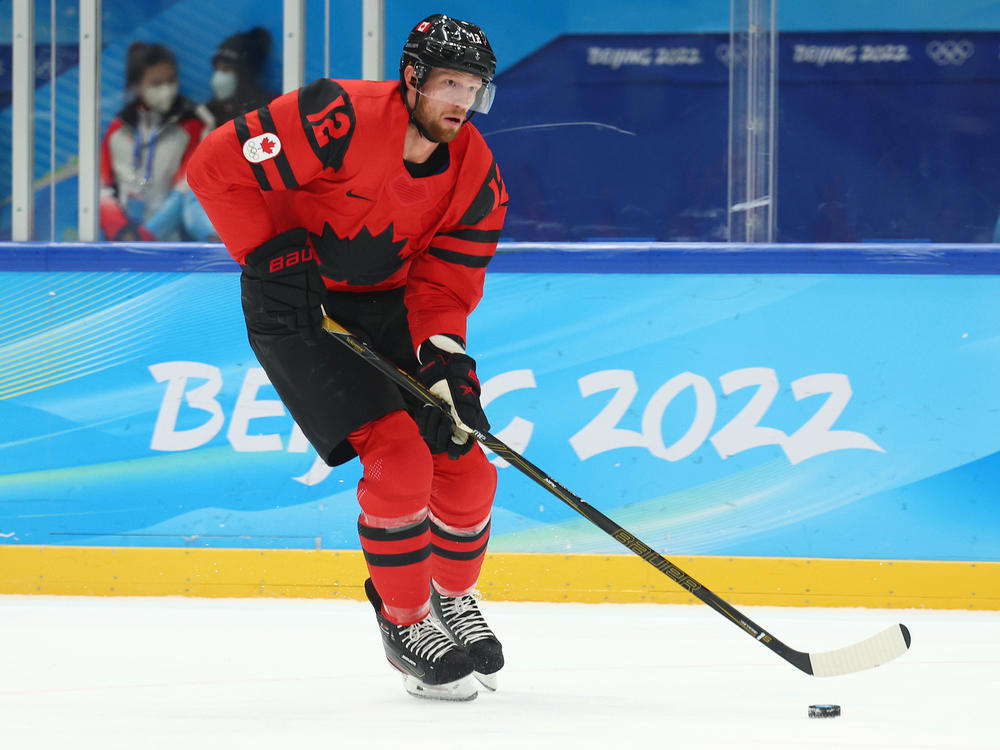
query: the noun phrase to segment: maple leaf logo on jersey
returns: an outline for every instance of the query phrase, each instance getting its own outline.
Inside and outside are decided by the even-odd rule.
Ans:
[[[278,137],[273,133],[265,133],[248,139],[243,145],[243,154],[247,161],[253,164],[257,164],[275,157],[281,152],[281,143]]]
[[[340,238],[328,223],[324,223],[322,234],[309,233],[317,255],[321,274],[329,279],[359,286],[376,284],[389,278],[403,265],[404,261],[400,254],[407,240],[393,241],[394,228],[392,222],[379,234],[373,236],[366,225],[354,238]]]

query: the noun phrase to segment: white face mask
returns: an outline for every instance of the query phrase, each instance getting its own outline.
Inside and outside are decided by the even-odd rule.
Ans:
[[[213,74],[210,82],[211,88],[216,99],[221,100],[225,100],[230,98],[235,94],[237,86],[237,77],[235,73],[231,71],[216,70]]]
[[[141,94],[141,98],[146,105],[152,109],[162,113],[169,111],[177,97],[178,91],[178,85],[175,81],[174,83],[166,83],[144,89]]]

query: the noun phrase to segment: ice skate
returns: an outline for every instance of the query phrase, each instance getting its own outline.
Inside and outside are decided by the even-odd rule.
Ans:
[[[382,613],[382,601],[369,578],[365,583],[365,591],[376,612],[387,660],[403,674],[404,688],[412,695],[423,698],[456,701],[469,701],[477,697],[476,683],[473,676],[473,659],[447,635],[429,616],[414,624],[403,626],[392,623]]]
[[[494,692],[497,688],[497,675],[504,664],[502,646],[486,622],[478,607],[479,592],[456,597],[449,597],[439,594],[432,586],[431,601],[431,616],[450,637],[467,651],[473,663],[475,677],[483,686]]]

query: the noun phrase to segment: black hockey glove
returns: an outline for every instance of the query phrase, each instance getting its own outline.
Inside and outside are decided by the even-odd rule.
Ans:
[[[447,352],[428,340],[421,345],[418,354],[421,366],[417,374],[418,380],[450,406],[452,420],[448,419],[439,409],[428,407],[422,409],[414,416],[419,428],[432,453],[447,452],[450,458],[457,459],[468,452],[476,441],[463,426],[485,433],[491,428],[480,402],[481,387],[475,371],[476,361],[462,352]]]
[[[438,407],[428,404],[415,406],[412,415],[425,442],[433,455],[448,452],[451,458],[456,459],[463,455],[471,448],[472,440],[459,444],[452,441],[453,431],[455,427],[453,420]]]
[[[306,229],[293,229],[280,234],[256,248],[245,259],[244,274],[257,285],[264,310],[291,330],[300,334],[307,343],[315,344],[318,340],[322,315],[321,307],[326,294],[326,288],[315,261],[315,254],[308,242],[308,234]]]

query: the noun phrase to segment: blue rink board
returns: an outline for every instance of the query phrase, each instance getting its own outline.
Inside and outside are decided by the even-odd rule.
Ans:
[[[995,488],[1000,485],[1000,390],[994,386],[1000,367],[1000,286],[992,246],[861,248],[840,274],[820,269],[845,247],[797,253],[786,247],[756,248],[759,263],[781,262],[755,271],[747,256],[713,245],[695,262],[696,247],[562,249],[558,252],[596,264],[581,273],[521,272],[514,263],[542,264],[544,249],[507,249],[489,270],[485,299],[470,320],[470,347],[477,358],[494,432],[576,493],[661,552],[687,554],[1000,561],[1000,519]],[[315,458],[261,373],[246,342],[238,300],[238,277],[214,245],[173,250],[80,247],[75,257],[91,270],[69,269],[70,247],[0,247],[0,542],[7,544],[54,544],[357,549],[356,461],[328,472]],[[617,543],[508,466],[502,469],[491,547],[496,552],[620,552]],[[657,253],[652,274],[631,272],[641,253]],[[179,270],[145,268],[172,255]]]
[[[784,244],[613,242],[557,243],[501,243],[490,267],[490,272],[539,273],[758,273],[923,274],[1000,274],[1000,246],[989,244],[908,244],[896,243]],[[223,245],[188,243],[0,243],[0,271],[66,271],[231,272],[235,265]]]

